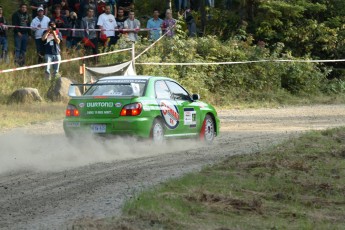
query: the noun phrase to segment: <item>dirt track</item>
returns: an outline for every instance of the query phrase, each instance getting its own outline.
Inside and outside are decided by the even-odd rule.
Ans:
[[[218,111],[221,119],[221,134],[213,146],[200,146],[198,142],[180,141],[169,143],[167,147],[156,149],[147,143],[138,143],[131,139],[106,140],[101,142],[90,139],[71,144],[65,139],[61,125],[61,121],[51,122],[18,129],[0,135],[0,229],[55,229],[68,228],[75,219],[85,217],[99,218],[109,216],[119,215],[124,201],[143,189],[160,183],[169,178],[176,177],[194,170],[199,170],[203,165],[215,163],[227,156],[254,152],[304,131],[314,129],[322,129],[330,127],[345,126],[345,105],[334,105],[330,106],[293,107],[276,109],[255,109]]]

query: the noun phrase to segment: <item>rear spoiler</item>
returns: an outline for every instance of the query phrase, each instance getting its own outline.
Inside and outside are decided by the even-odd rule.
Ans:
[[[86,83],[84,84],[72,84],[69,86],[68,95],[68,96],[73,97],[77,97],[82,96],[83,93],[86,92],[87,87],[93,86],[96,85],[114,85],[114,83]],[[140,88],[139,84],[135,83],[127,83],[131,85],[133,91],[133,95],[131,96],[138,97],[140,96]]]

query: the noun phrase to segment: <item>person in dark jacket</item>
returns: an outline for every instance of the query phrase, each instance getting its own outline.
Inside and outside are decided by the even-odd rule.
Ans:
[[[82,40],[83,34],[83,32],[79,30],[73,30],[76,29],[81,29],[81,20],[77,18],[77,13],[71,11],[70,16],[68,19],[69,25],[71,29],[72,30],[68,31],[67,40],[67,48],[73,48],[77,47],[78,43]]]
[[[0,54],[0,64],[2,60],[8,63],[8,43],[6,31],[7,29],[7,25],[6,27],[7,22],[3,15],[3,9],[1,5],[0,8],[0,46],[2,51]]]
[[[25,64],[25,57],[30,29],[26,28],[15,28],[14,31],[15,53],[15,64],[19,66],[24,66]],[[30,25],[31,19],[27,11],[27,4],[24,3],[20,5],[20,9],[17,11],[12,15],[12,23],[14,26],[18,26],[29,27]]]

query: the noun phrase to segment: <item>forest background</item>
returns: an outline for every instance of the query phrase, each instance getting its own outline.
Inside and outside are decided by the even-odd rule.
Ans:
[[[173,39],[164,39],[139,58],[136,62],[204,62],[250,61],[265,60],[330,60],[343,59],[345,55],[345,0],[218,0],[213,8],[208,6],[201,0],[199,6],[192,14],[198,29],[198,36],[194,38],[187,37],[187,25],[182,13],[174,10],[174,17],[179,20],[176,28],[177,34]],[[334,102],[344,101],[343,96],[345,89],[345,75],[344,62],[339,61],[326,63],[270,62],[231,65],[183,66],[172,66],[136,65],[137,74],[160,75],[169,76],[179,81],[192,92],[199,93],[205,100],[220,106],[226,106],[234,102],[252,102],[284,104]],[[51,83],[44,82],[44,68],[34,69],[1,74],[2,82],[0,89],[1,102],[4,103],[15,89],[22,87],[31,87],[38,88],[43,97]],[[142,27],[146,27],[146,21],[152,14],[153,9],[158,8],[162,13],[166,10],[169,1],[153,0],[149,1],[135,0],[135,9],[137,17],[142,23]],[[92,65],[86,61],[65,63],[61,65],[62,76],[81,82],[83,77],[79,74],[79,66],[84,63]],[[101,57],[98,65],[106,65],[124,62],[131,59],[131,53],[121,53]],[[10,21],[12,13],[18,9],[19,4],[7,1],[3,3],[5,17]],[[152,43],[147,39],[147,33],[141,33],[141,39],[136,45],[136,53],[139,53]],[[36,59],[33,39],[29,43],[28,60],[27,65],[35,64]],[[84,55],[83,50],[64,51],[63,58],[75,57]],[[131,46],[122,38],[114,48],[118,49]],[[12,60],[9,64],[0,63],[0,69],[14,68]],[[13,34],[9,31],[8,39],[10,43],[9,49],[13,52]]]

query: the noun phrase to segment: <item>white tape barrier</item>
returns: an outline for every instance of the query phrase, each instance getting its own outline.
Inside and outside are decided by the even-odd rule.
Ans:
[[[196,63],[191,62],[187,63],[160,63],[152,62],[140,63],[136,63],[136,65],[153,65],[176,66],[176,65],[183,66],[188,66],[207,65],[223,65],[242,64],[258,63],[271,62],[290,62],[309,63],[315,63],[344,62],[345,60],[345,59],[338,59],[336,60],[268,60],[248,61],[228,62],[216,62]]]
[[[103,53],[92,55],[80,57],[69,59],[47,63],[38,64],[30,66],[27,66],[15,68],[3,70],[0,70],[0,75],[1,73],[5,73],[12,72],[22,70],[31,69],[40,67],[54,64],[70,62],[84,59],[101,56],[115,53],[132,50],[132,48],[126,48],[128,49],[124,49],[112,51],[105,53]]]

